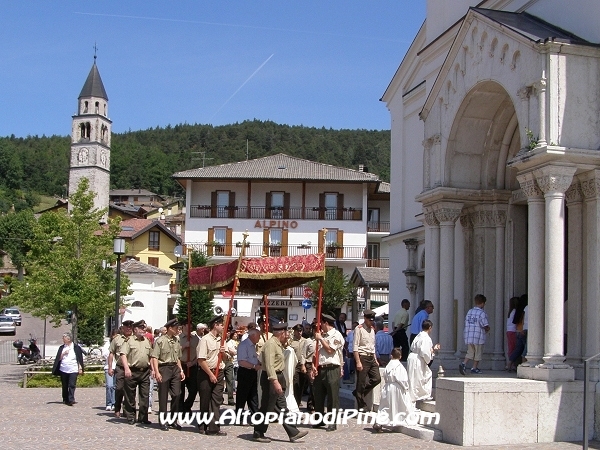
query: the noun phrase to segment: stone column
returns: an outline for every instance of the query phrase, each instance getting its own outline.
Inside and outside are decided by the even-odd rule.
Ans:
[[[545,323],[544,368],[568,369],[571,367],[564,363],[564,275],[565,263],[564,259],[565,205],[565,193],[571,184],[577,168],[562,166],[547,166],[534,171],[539,188],[544,192],[545,204],[545,296],[546,300],[545,315]]]
[[[544,286],[545,264],[545,222],[544,215],[545,209],[543,195],[537,184],[535,177],[531,172],[517,175],[520,186],[527,197],[528,207],[528,279],[527,283],[528,307],[528,323],[527,362],[518,367],[531,367],[541,363],[544,351]],[[519,373],[519,377],[527,378]]]
[[[567,272],[568,276],[567,297],[568,318],[567,327],[567,360],[570,365],[581,365],[582,349],[582,288],[583,278],[582,274],[583,246],[583,223],[582,206],[583,196],[579,182],[574,182],[565,193],[568,215],[568,234],[567,238],[568,260]]]
[[[463,298],[459,298],[457,314],[458,318],[456,334],[457,348],[456,356],[462,358],[463,354],[466,350],[463,334],[464,330],[464,319],[468,305],[470,305],[473,297],[473,224],[471,216],[471,211],[466,211],[463,208],[463,212],[460,217],[460,222],[463,230],[464,250],[464,294]]]
[[[585,267],[583,275],[583,312],[584,316],[583,331],[583,356],[587,358],[600,352],[600,315],[598,311],[598,306],[600,299],[600,285],[598,280],[600,269],[600,169],[595,169],[578,176],[580,182],[585,204],[583,225],[584,229],[584,238],[583,245],[584,249]],[[590,379],[596,381],[600,379],[600,375],[598,367],[598,360],[593,360],[592,364],[593,370]]]
[[[455,359],[453,346],[454,340],[453,334],[454,330],[454,267],[455,263],[454,258],[454,237],[455,223],[461,212],[463,205],[462,203],[449,202],[441,202],[433,205],[436,218],[440,224],[440,247],[439,306],[439,317],[444,318],[437,323],[434,323],[434,327],[439,327],[439,338],[441,346],[440,359]]]
[[[539,134],[538,139],[537,146],[547,146],[546,137],[546,95],[547,81],[544,74],[543,74],[541,79],[534,83],[534,87],[537,93],[538,98],[539,112]]]
[[[435,344],[439,341],[439,303],[440,281],[439,277],[440,273],[440,231],[439,222],[436,217],[434,212],[429,206],[425,210],[426,235],[425,266],[425,294],[424,299],[432,301],[434,305],[434,312],[430,318],[434,322],[434,326],[430,335]]]
[[[417,297],[417,283],[416,279],[417,275],[416,268],[417,270],[417,258],[418,240],[414,238],[403,240],[408,251],[408,261],[409,263],[407,269],[403,271],[406,278],[406,285],[410,295],[411,310],[416,309]]]
[[[492,359],[493,368],[500,371],[505,364],[505,358],[503,349],[505,324],[504,315],[504,296],[505,274],[505,230],[507,215],[507,205],[494,205],[493,212],[493,217],[495,225],[496,242],[495,281],[495,287],[494,310],[495,314],[494,329],[494,347]]]

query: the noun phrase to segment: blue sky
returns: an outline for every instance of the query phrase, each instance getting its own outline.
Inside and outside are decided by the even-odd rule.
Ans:
[[[97,62],[109,99],[109,113],[115,132],[187,123],[221,125],[255,119],[270,120],[283,124],[345,129],[390,129],[390,116],[381,97],[425,17],[425,0],[378,0],[228,1],[224,0],[53,2],[0,0],[0,136],[70,135],[71,117],[76,111],[77,98],[93,62],[94,42],[98,46]]]

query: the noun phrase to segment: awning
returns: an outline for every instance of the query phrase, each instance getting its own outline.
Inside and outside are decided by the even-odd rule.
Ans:
[[[267,294],[303,284],[325,276],[325,253],[291,256],[242,258],[240,266],[238,291],[253,294]],[[188,279],[190,290],[232,290],[238,264],[238,259],[227,263],[191,268],[188,273]]]

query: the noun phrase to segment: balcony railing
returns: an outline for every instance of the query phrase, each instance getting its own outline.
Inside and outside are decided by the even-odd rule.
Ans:
[[[378,259],[368,259],[367,262],[367,267],[388,268],[389,268],[389,258],[380,258]]]
[[[368,222],[367,223],[367,231],[370,232],[390,232],[390,223],[388,220],[387,222],[381,221],[370,221]]]
[[[208,205],[192,205],[190,208],[190,217],[195,218],[221,218],[254,219],[289,220],[354,220],[358,221],[362,220],[362,209],[356,208],[339,208],[335,209],[320,207],[292,207],[288,208],[278,207],[257,207],[237,206],[215,207]]]
[[[320,252],[318,245],[298,244],[279,245],[259,244],[248,244],[245,249],[245,255],[249,257],[268,256],[295,256]],[[187,243],[188,247],[194,250],[204,252],[209,256],[222,257],[238,257],[242,249],[241,244]],[[363,246],[327,246],[323,249],[328,259],[366,259],[366,248]]]

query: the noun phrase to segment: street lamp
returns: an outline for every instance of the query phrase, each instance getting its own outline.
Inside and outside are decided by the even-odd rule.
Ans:
[[[117,330],[119,326],[120,294],[121,263],[121,257],[125,252],[125,239],[117,237],[113,241],[113,252],[117,257],[116,287],[115,298],[115,313],[114,320],[115,330]]]

